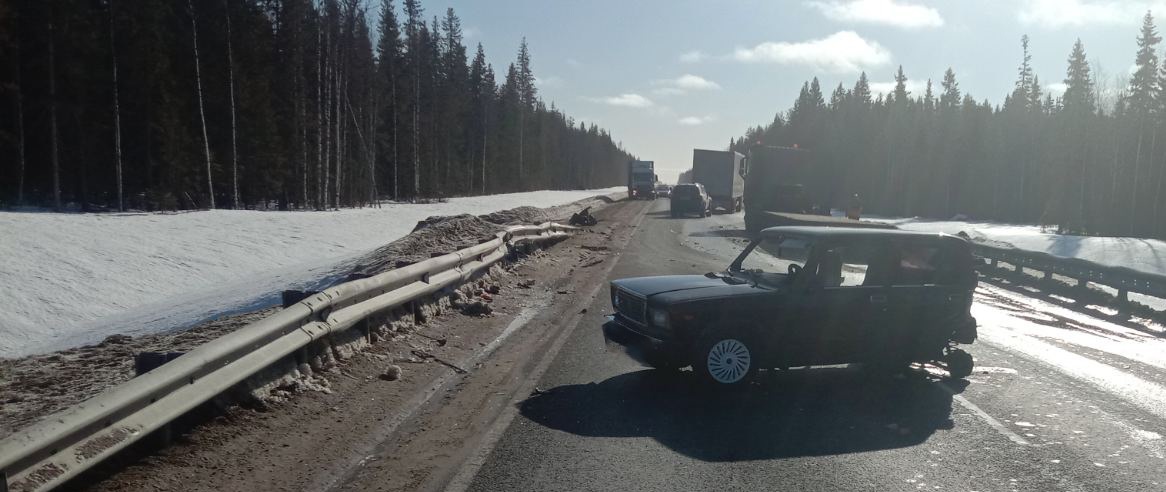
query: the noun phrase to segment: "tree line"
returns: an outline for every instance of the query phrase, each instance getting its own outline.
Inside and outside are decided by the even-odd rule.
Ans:
[[[730,147],[744,153],[754,144],[797,146],[810,152],[815,179],[828,184],[825,200],[836,206],[858,193],[868,213],[937,218],[965,217],[987,220],[1055,225],[1071,233],[1166,238],[1166,96],[1166,69],[1158,56],[1161,40],[1149,11],[1137,36],[1136,69],[1127,81],[1110,88],[1095,64],[1091,64],[1080,39],[1071,47],[1063,80],[1065,91],[1055,98],[1032,70],[1028,36],[1021,38],[1020,61],[1014,88],[998,106],[960,90],[955,72],[949,67],[936,88],[929,79],[922,94],[910,94],[902,67],[897,70],[893,92],[875,96],[864,72],[849,89],[841,84],[826,95],[816,78],[804,84],[790,111],[779,113],[770,124],[749,129],[743,137],[731,141]]]
[[[370,204],[382,199],[406,200],[531,190],[592,188],[622,183],[630,155],[605,130],[576,121],[539,97],[525,38],[504,73],[496,74],[481,44],[468,51],[459,19],[452,8],[428,19],[419,0],[404,0],[399,11],[393,0],[381,0],[379,19],[369,19],[366,0],[163,0],[144,2],[121,0],[0,0],[0,105],[0,205],[27,204],[62,208],[73,202],[82,209],[325,208]]]

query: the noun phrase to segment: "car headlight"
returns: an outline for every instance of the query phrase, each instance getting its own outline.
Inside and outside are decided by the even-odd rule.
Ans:
[[[665,327],[669,327],[669,314],[667,310],[659,309],[650,309],[649,312],[651,321],[654,326]]]

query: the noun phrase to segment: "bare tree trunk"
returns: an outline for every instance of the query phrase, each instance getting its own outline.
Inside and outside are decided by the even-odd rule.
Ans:
[[[1166,225],[1160,221],[1162,208],[1161,203],[1163,188],[1163,178],[1166,173],[1166,157],[1159,169],[1156,187],[1154,202],[1153,219],[1152,223],[1157,230],[1151,231],[1161,237],[1166,236]]]
[[[414,170],[414,176],[413,193],[414,199],[420,195],[420,166],[419,143],[419,107],[420,103],[419,80],[419,75],[416,62],[418,55],[414,54],[415,59],[414,68],[414,94],[413,115],[413,125],[412,130]]]
[[[519,150],[518,183],[518,191],[523,191],[524,189],[525,176],[524,169],[524,150],[525,146],[524,141],[525,125],[526,107],[525,102],[521,102],[522,106],[520,110],[519,141]]]
[[[19,43],[14,43],[13,55],[14,79],[16,84],[15,99],[15,104],[17,131],[18,163],[19,167],[17,197],[17,204],[23,204],[24,200],[24,191],[26,168],[26,158],[23,101],[23,88],[21,78],[21,65],[19,53]]]
[[[115,152],[115,167],[118,210],[124,212],[123,175],[120,117],[118,74],[116,43],[114,24],[114,1],[110,0],[109,7],[109,23],[113,81],[114,136]]]
[[[486,180],[487,153],[488,129],[488,108],[483,101],[483,114],[482,147],[481,172],[481,194],[485,195],[487,191]],[[482,99],[486,99],[484,95]]]
[[[399,185],[398,162],[399,157],[398,150],[398,112],[397,97],[395,75],[395,67],[390,67],[390,75],[392,114],[392,158],[393,200],[399,200]]]
[[[1145,123],[1144,118],[1139,128],[1139,135],[1135,159],[1135,164],[1134,175],[1131,181],[1132,186],[1130,207],[1129,214],[1130,221],[1129,226],[1129,232],[1132,236],[1134,231],[1135,218],[1137,210],[1137,198],[1138,180],[1140,176],[1140,160]],[[1084,180],[1086,176],[1082,175],[1080,179]]]
[[[323,60],[322,55],[322,44],[323,16],[318,14],[317,25],[317,68],[316,73],[317,77],[316,92],[317,126],[316,136],[317,140],[316,153],[317,151],[316,188],[316,209],[323,209],[324,187],[323,189],[324,162],[323,139],[324,131],[322,85]]]
[[[336,143],[335,149],[336,155],[336,163],[334,193],[334,207],[340,209],[342,166],[344,146],[342,128],[344,127],[341,103],[341,98],[346,96],[343,92],[342,67],[340,61],[340,48],[338,43],[334,52],[336,61],[335,65],[334,88],[335,133]]]
[[[208,185],[209,204],[211,209],[216,209],[214,194],[211,159],[208,136],[205,118],[205,113],[201,83],[201,74],[198,51],[197,28],[195,13],[193,6],[193,0],[188,0],[188,7],[190,11],[192,28],[193,49],[196,77],[196,83],[200,117],[204,146]]]
[[[308,198],[308,161],[306,119],[306,110],[305,83],[303,74],[304,66],[304,39],[302,27],[302,18],[297,21],[296,32],[297,45],[296,50],[296,90],[295,99],[300,138],[299,142],[300,150],[300,169],[302,181],[301,208],[307,208]]]
[[[329,188],[331,181],[331,162],[332,156],[331,152],[332,138],[332,97],[333,93],[331,71],[333,62],[331,53],[329,32],[325,32],[324,41],[328,56],[324,64],[324,127],[320,130],[325,133],[324,140],[323,187],[321,209],[327,209],[329,205]]]
[[[368,133],[369,137],[366,142],[366,151],[368,155],[371,185],[370,190],[370,205],[374,205],[379,208],[377,180],[376,179],[376,154],[377,150],[376,139],[376,131],[378,126],[379,110],[379,102],[377,98],[378,94],[374,91],[371,91],[370,96],[371,100],[370,102],[371,112],[369,116],[369,120]]]
[[[232,208],[238,209],[240,206],[238,167],[237,138],[237,121],[235,101],[235,88],[233,74],[233,54],[231,38],[231,25],[229,0],[224,0],[226,16],[227,56],[228,66],[229,92],[229,102],[231,114],[231,135],[232,169],[233,190],[232,197]]]
[[[55,42],[54,27],[51,21],[48,25],[49,35],[49,74],[50,96],[50,124],[51,156],[53,180],[54,205],[55,211],[60,211],[62,207],[61,201],[59,155],[57,112],[57,99],[55,77]]]

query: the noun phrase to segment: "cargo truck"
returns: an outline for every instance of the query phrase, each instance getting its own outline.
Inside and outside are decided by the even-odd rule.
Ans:
[[[757,145],[750,149],[747,159],[748,171],[745,181],[744,194],[745,223],[747,232],[754,236],[767,227],[801,225],[894,229],[891,225],[830,216],[830,208],[833,193],[840,180],[823,173],[815,173],[810,152],[800,148]]]
[[[657,179],[654,169],[654,161],[643,161],[633,160],[628,162],[628,194],[629,198],[637,199],[655,199],[656,195],[655,186]]]
[[[692,166],[693,174],[693,181],[703,185],[711,199],[713,209],[719,208],[729,213],[737,212],[742,209],[746,174],[745,155],[732,151],[723,151],[694,149]]]

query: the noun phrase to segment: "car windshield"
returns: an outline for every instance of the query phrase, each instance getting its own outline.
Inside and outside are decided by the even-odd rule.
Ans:
[[[876,244],[863,243],[847,244],[816,244],[793,238],[779,239],[767,239],[752,243],[742,254],[730,269],[753,281],[763,284],[778,284],[798,279],[809,285],[824,287],[840,287],[883,284],[891,273],[884,259],[886,249]]]
[[[804,242],[769,240],[763,240],[750,244],[734,264],[729,269],[734,273],[738,273],[750,280],[758,283],[775,285],[787,281],[790,277],[791,267],[794,272],[805,267],[808,254],[808,244]]]
[[[679,197],[695,196],[699,194],[699,189],[694,185],[677,185],[671,192]]]

